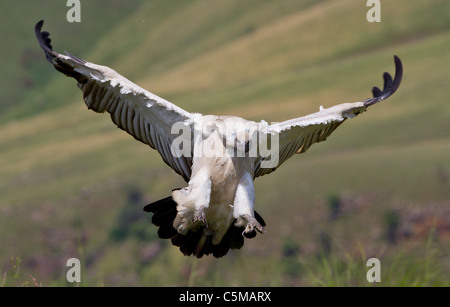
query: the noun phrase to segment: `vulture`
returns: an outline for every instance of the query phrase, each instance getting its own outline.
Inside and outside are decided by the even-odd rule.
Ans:
[[[41,31],[43,24],[42,20],[35,25],[35,35],[49,62],[60,72],[76,80],[88,108],[99,113],[108,112],[113,122],[136,139],[157,150],[164,162],[186,181],[188,186],[172,190],[170,196],[145,206],[144,211],[152,213],[152,223],[158,226],[158,237],[169,240],[185,255],[193,255],[199,258],[211,254],[217,258],[226,255],[230,249],[240,249],[244,243],[244,238],[254,238],[257,233],[265,233],[265,220],[254,210],[255,200],[254,180],[258,177],[272,173],[294,154],[304,153],[312,144],[323,141],[343,122],[360,114],[369,107],[390,97],[399,87],[403,73],[402,61],[394,55],[395,78],[385,71],[383,91],[374,86],[372,90],[373,97],[359,102],[337,104],[328,108],[320,107],[319,112],[269,125],[266,121],[255,122],[234,116],[220,116],[191,113],[160,97],[138,86],[109,67],[88,62],[68,53],[60,54],[53,50],[48,31]]]

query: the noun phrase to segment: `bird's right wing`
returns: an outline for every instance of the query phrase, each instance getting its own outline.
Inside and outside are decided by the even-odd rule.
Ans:
[[[261,176],[272,172],[288,159],[295,154],[304,153],[312,144],[323,141],[339,126],[347,119],[355,117],[366,110],[370,106],[376,103],[384,100],[391,96],[398,88],[401,82],[403,74],[403,68],[400,59],[394,55],[394,59],[396,71],[394,81],[389,73],[385,72],[383,76],[384,80],[384,87],[382,92],[377,86],[372,89],[373,97],[360,102],[348,103],[339,104],[329,108],[325,108],[321,107],[320,111],[309,115],[289,120],[260,129],[259,133],[265,138],[270,140],[272,136],[276,136],[276,142],[272,141],[269,147],[273,147],[269,151],[276,155],[276,160],[272,155],[268,161],[266,157],[259,156],[256,161],[254,177]]]
[[[57,70],[78,81],[78,87],[82,90],[85,103],[89,108],[98,113],[106,112],[110,113],[112,121],[120,128],[124,130],[138,140],[157,150],[166,163],[187,181],[190,179],[192,163],[192,155],[174,155],[171,146],[175,138],[180,137],[179,131],[172,132],[175,123],[181,124],[177,127],[184,126],[193,132],[195,119],[202,115],[188,112],[138,86],[108,67],[87,62],[70,54],[63,55],[53,51],[50,42],[49,33],[41,30],[44,21],[39,21],[35,27],[35,35],[48,60]],[[188,136],[183,142],[192,142],[192,138]]]

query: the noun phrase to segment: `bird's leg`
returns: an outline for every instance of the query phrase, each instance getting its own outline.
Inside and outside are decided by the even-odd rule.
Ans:
[[[192,222],[199,222],[207,227],[207,223],[205,211],[209,206],[210,201],[212,182],[209,173],[206,169],[202,169],[190,180],[189,184],[192,188],[191,194],[194,198],[194,214]]]
[[[205,211],[209,206],[211,190],[211,180],[207,170],[201,170],[194,175],[189,182],[189,186],[180,190],[173,191],[172,196],[177,205],[177,215],[174,221],[174,228],[181,234],[185,235],[190,230],[200,225],[207,226],[206,216]]]
[[[254,209],[255,193],[253,184],[253,180],[249,173],[246,173],[240,180],[236,190],[236,193],[233,207],[234,209],[233,213],[235,220],[236,218],[235,226],[240,227],[245,227],[243,235],[252,233],[256,230],[262,233],[266,233],[262,225],[258,222],[254,216]]]

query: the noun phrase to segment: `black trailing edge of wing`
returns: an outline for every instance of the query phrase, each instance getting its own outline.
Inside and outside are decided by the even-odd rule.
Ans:
[[[402,80],[403,74],[403,66],[401,61],[398,56],[394,55],[395,69],[395,76],[393,80],[391,76],[388,72],[383,73],[384,84],[382,92],[376,85],[372,90],[373,98],[370,98],[364,101],[365,106],[370,106],[376,103],[386,99],[396,92]]]

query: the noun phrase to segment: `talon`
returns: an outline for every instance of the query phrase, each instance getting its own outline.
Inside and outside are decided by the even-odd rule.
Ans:
[[[195,222],[199,221],[207,227],[209,227],[208,226],[204,209],[205,209],[205,207],[201,207],[200,209],[195,212],[194,217],[192,221]]]
[[[243,234],[244,236],[244,234],[253,232],[255,230],[262,234],[266,234],[267,233],[263,226],[253,217],[248,214],[244,214],[243,217],[247,222],[246,228],[244,229]]]

